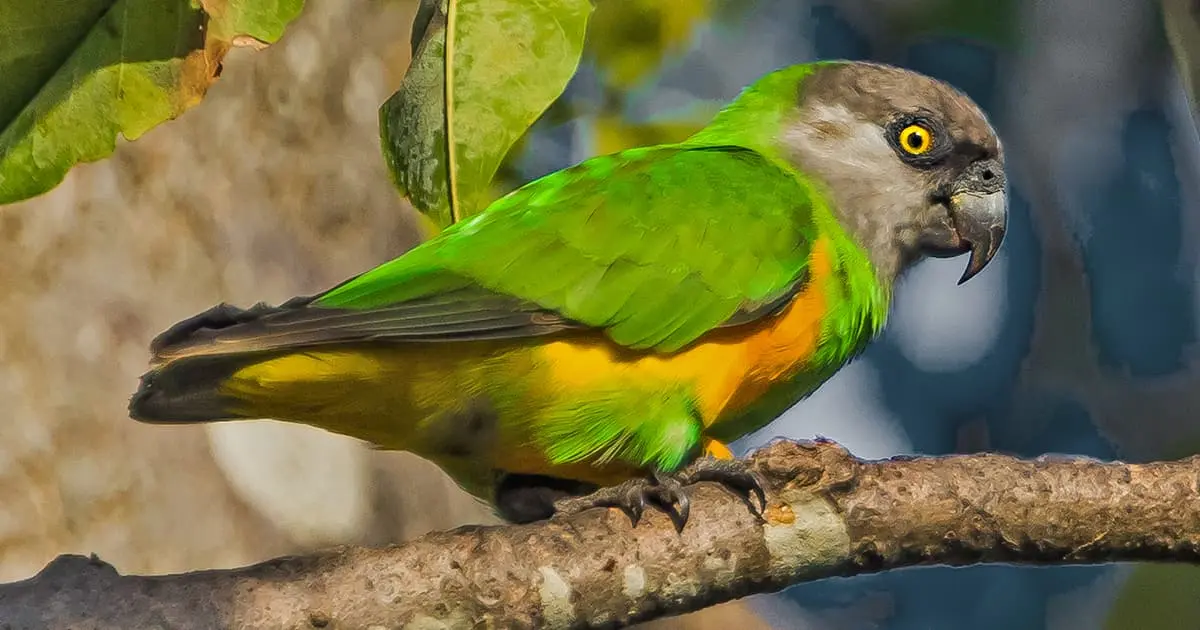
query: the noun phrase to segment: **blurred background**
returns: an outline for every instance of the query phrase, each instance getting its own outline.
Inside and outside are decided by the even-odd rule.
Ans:
[[[962,261],[925,261],[900,286],[888,332],[866,355],[778,421],[737,445],[742,452],[775,437],[831,436],[862,457],[994,450],[1028,456],[1056,452],[1133,461],[1181,457],[1200,450],[1200,367],[1196,360],[1200,147],[1183,80],[1173,64],[1157,3],[1118,0],[607,0],[598,4],[580,71],[561,97],[509,156],[497,185],[507,188],[595,154],[686,136],[750,80],[778,66],[821,58],[877,59],[943,78],[967,92],[990,114],[1006,144],[1013,203],[1008,238],[999,258],[971,284],[955,286]],[[0,581],[29,577],[58,553],[96,553],[126,574],[234,566],[336,543],[380,544],[491,517],[427,462],[304,427],[262,422],[159,428],[129,421],[124,407],[148,358],[146,343],[166,326],[222,300],[243,305],[316,292],[402,252],[419,239],[415,215],[391,186],[379,148],[377,108],[397,87],[408,63],[415,0],[312,0],[279,43],[259,53],[235,49],[204,103],[99,162],[78,167],[51,193],[0,211]],[[1200,627],[1200,568],[1116,565],[1103,567],[920,569],[815,583],[653,625],[657,628],[950,629],[1193,629]]]

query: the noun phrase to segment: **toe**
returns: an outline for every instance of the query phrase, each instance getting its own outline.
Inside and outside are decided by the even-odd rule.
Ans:
[[[677,529],[682,530],[683,526],[688,522],[690,515],[690,499],[686,493],[681,490],[678,494],[676,504],[677,502],[677,515],[678,513]]]
[[[624,493],[621,506],[626,512],[635,526],[641,519],[644,513],[646,505],[645,500],[645,484],[641,483],[629,483]]]
[[[689,467],[685,474],[685,483],[692,484],[704,481],[716,482],[745,499],[751,510],[760,515],[766,506],[766,497],[762,481],[746,462],[739,460],[719,460],[711,458],[702,458]]]

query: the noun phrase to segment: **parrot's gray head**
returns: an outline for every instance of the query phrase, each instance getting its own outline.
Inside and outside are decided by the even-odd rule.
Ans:
[[[782,140],[788,158],[827,187],[839,221],[867,251],[881,278],[890,281],[923,256],[951,256],[972,253],[960,283],[979,273],[999,249],[1005,230],[1007,210],[1004,159],[999,138],[981,110],[965,95],[946,84],[918,73],[880,64],[857,62],[819,63],[813,73],[803,81],[795,114],[787,120]]]

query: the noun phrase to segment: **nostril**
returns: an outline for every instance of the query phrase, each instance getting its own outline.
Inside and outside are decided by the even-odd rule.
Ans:
[[[992,169],[988,168],[982,172],[981,176],[984,181],[989,181],[995,178],[995,174]]]

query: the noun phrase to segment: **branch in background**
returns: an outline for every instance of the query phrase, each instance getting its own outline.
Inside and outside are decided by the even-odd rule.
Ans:
[[[555,628],[618,627],[638,621],[701,609],[719,602],[832,576],[847,576],[917,565],[998,562],[1040,564],[1139,561],[1197,562],[1200,558],[1200,457],[1166,463],[1128,465],[1062,458],[1027,461],[991,454],[862,462],[829,440],[800,443],[781,440],[755,453],[749,459],[768,484],[766,520],[756,520],[742,500],[707,482],[692,488],[692,519],[679,535],[666,515],[651,510],[635,529],[618,510],[593,510],[567,518],[521,526],[465,527],[382,549],[340,548],[310,556],[283,558],[244,568],[153,577],[123,576],[98,559],[63,555],[30,580],[0,586],[0,617],[8,628],[454,628]]]

